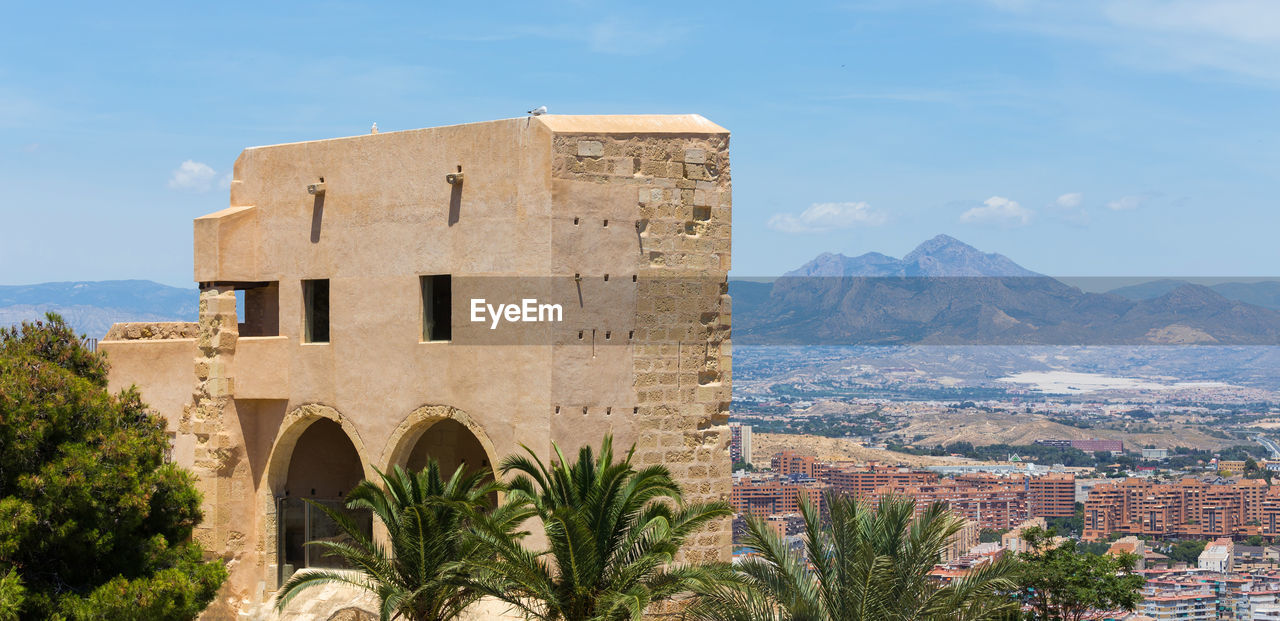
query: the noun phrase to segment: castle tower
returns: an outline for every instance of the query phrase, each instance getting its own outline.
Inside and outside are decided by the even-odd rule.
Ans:
[[[195,219],[195,279],[200,285],[200,315],[197,323],[117,324],[98,345],[112,363],[112,390],[134,384],[169,423],[175,461],[197,473],[205,502],[205,519],[196,535],[208,551],[228,559],[231,575],[221,604],[233,612],[238,603],[264,601],[290,572],[327,561],[309,557],[304,542],[333,534],[302,497],[339,505],[356,482],[397,465],[420,467],[430,456],[450,470],[460,464],[492,471],[501,458],[528,446],[547,459],[553,442],[569,453],[611,431],[622,448],[635,444],[639,464],[666,464],[693,500],[728,499],[730,488],[727,419],[730,396],[730,188],[727,131],[699,116],[542,116],[246,149],[236,162],[229,208]],[[684,553],[691,560],[729,560],[730,530],[727,522],[693,540]]]

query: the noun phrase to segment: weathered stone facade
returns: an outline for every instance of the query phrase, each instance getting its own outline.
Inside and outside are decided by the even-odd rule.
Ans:
[[[232,618],[249,610],[261,611],[284,575],[311,561],[299,554],[298,515],[286,508],[298,496],[339,501],[355,480],[428,457],[492,470],[503,456],[531,447],[545,458],[554,442],[568,453],[611,432],[622,449],[634,443],[640,464],[665,464],[685,488],[689,501],[728,499],[730,488],[727,421],[731,381],[729,271],[731,204],[727,131],[697,116],[575,117],[548,116],[249,149],[237,160],[229,209],[196,220],[196,279],[202,286],[198,324],[120,324],[98,345],[113,361],[112,385],[137,384],[146,399],[170,421],[174,459],[198,476],[207,515],[196,536],[207,550],[228,560],[232,577],[207,618]],[[567,310],[563,323],[510,333],[469,325],[466,300],[524,291],[562,301]],[[452,338],[443,341],[426,336],[427,280],[443,273],[452,279]],[[728,560],[731,533],[727,520],[697,537],[684,551],[688,560]],[[317,341],[308,330],[314,309],[306,283],[324,281],[324,338]],[[445,184],[445,173],[465,172],[465,183]],[[236,293],[244,296],[243,323],[237,323]]]
[[[730,267],[730,229],[731,201],[727,135],[678,137],[661,136],[568,134],[555,137],[555,178],[629,188],[636,196],[633,222],[639,238],[635,266],[637,303],[632,344],[638,458],[643,465],[665,464],[682,483],[692,501],[727,499],[731,486],[727,428],[731,390],[730,300],[727,291],[727,272]],[[726,560],[732,537],[727,522],[685,548],[688,560]]]

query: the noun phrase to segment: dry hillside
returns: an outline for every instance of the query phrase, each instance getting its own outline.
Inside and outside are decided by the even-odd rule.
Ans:
[[[923,446],[943,445],[963,441],[976,445],[999,444],[1031,444],[1040,439],[1084,439],[1095,438],[1123,440],[1128,447],[1137,448],[1148,444],[1163,448],[1182,446],[1212,450],[1228,447],[1241,441],[1216,438],[1205,433],[1200,428],[1172,423],[1158,425],[1149,433],[1133,433],[1121,430],[1104,428],[1079,428],[1050,421],[1041,416],[1018,413],[1014,414],[1000,412],[975,414],[971,411],[966,412],[926,414],[912,418],[909,425],[897,431],[903,438]]]
[[[862,462],[873,461],[890,464],[905,464],[918,467],[936,465],[971,463],[979,463],[965,458],[920,456],[870,448],[846,439],[807,435],[757,433],[752,436],[753,459],[758,467],[767,466],[773,455],[784,450],[791,450],[801,453],[815,455],[823,460],[836,461],[852,460]]]

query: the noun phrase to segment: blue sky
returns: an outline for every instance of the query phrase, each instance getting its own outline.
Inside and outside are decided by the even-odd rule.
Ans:
[[[383,131],[511,117],[539,104],[556,113],[700,113],[732,130],[735,275],[773,275],[797,266],[821,251],[902,255],[927,237],[944,232],[1044,273],[1067,276],[1276,276],[1280,228],[1280,3],[1268,0],[1078,0],[1063,2],[901,0],[839,3],[472,3],[438,4],[234,3],[12,4],[0,32],[0,284],[137,277],[186,287],[191,281],[191,218],[227,206],[226,174],[245,146],[366,133],[375,120]]]

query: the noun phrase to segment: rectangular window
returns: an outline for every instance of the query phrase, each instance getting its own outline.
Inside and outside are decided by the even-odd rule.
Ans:
[[[304,304],[304,342],[311,343],[329,343],[329,280],[325,279],[302,280]]]
[[[279,336],[279,287],[277,282],[254,283],[243,290],[237,290],[237,309],[242,312],[239,336],[257,337]]]
[[[447,341],[451,339],[451,275],[429,275],[420,277],[420,281],[422,304],[423,341]]]

